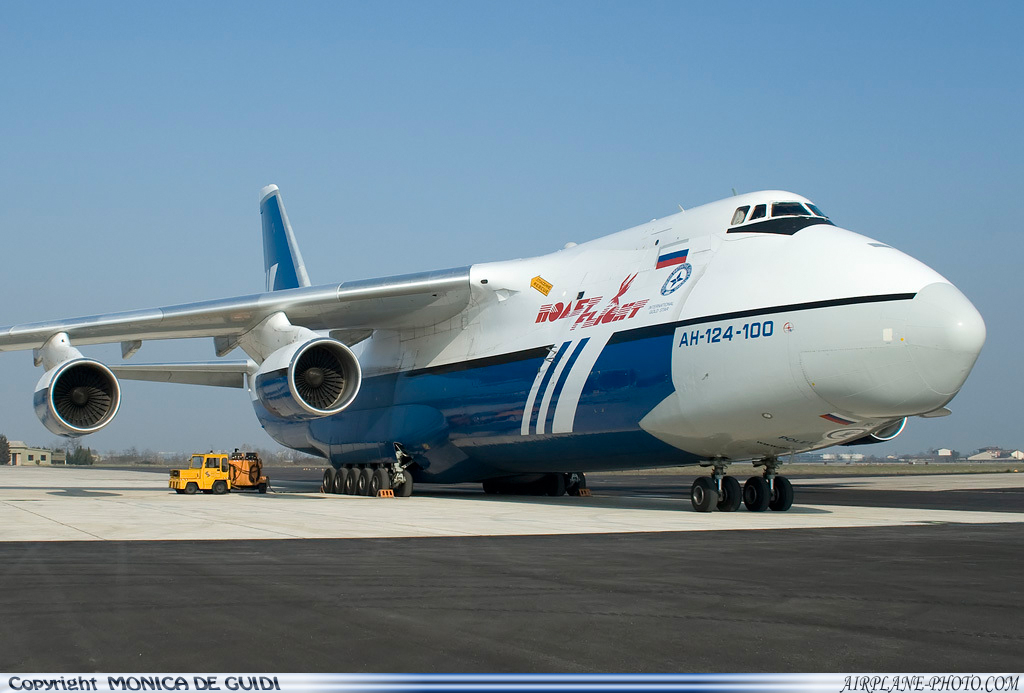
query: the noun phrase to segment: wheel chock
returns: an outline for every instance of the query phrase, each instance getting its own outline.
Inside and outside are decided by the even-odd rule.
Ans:
[[[591,491],[587,488],[582,488],[584,489],[579,489],[578,494],[578,496],[583,497],[591,497],[592,495]]]
[[[378,498],[394,498],[394,491],[391,489],[379,489],[376,496]]]

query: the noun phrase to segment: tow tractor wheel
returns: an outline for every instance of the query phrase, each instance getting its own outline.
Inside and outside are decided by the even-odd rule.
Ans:
[[[742,491],[738,480],[731,476],[723,476],[721,484],[721,498],[717,504],[718,511],[729,512],[736,511],[740,506],[742,502]]]
[[[691,488],[691,502],[694,509],[698,512],[711,512],[718,503],[718,494],[712,479],[708,477],[699,477],[695,479]]]
[[[780,476],[775,476],[771,497],[768,506],[772,511],[786,511],[791,508],[794,498],[794,494],[792,484],[786,477]]]
[[[345,467],[341,467],[336,471],[333,486],[330,491],[335,494],[342,494],[344,491],[344,487],[350,471]]]
[[[359,474],[359,469],[351,466],[346,466],[346,478],[344,482],[342,492],[347,495],[355,495],[358,476]]]
[[[385,469],[378,467],[372,471],[370,482],[370,492],[367,494],[376,498],[378,491],[383,489],[385,490],[390,488],[390,480]]]
[[[213,483],[212,489],[213,493],[218,495],[222,495],[228,492],[227,482],[223,480],[219,480]]]
[[[190,495],[195,494],[198,489],[198,485],[194,482],[188,482],[184,490],[185,493]]]
[[[322,491],[326,493],[331,493],[333,490],[336,473],[334,467],[329,467],[324,471],[322,485]]]
[[[743,501],[749,511],[760,512],[767,509],[771,499],[771,495],[768,483],[763,477],[755,476],[748,479],[743,488]]]
[[[373,471],[370,467],[362,467],[359,471],[359,476],[356,485],[356,495],[366,496],[370,495],[370,487]]]
[[[260,483],[257,487],[258,493],[262,494],[266,494],[268,489],[268,484],[266,483]]]
[[[394,487],[394,495],[397,497],[411,497],[413,490],[413,481],[411,473],[407,470],[403,470],[403,476],[406,478],[404,482]]]
[[[565,481],[566,493],[571,496],[579,496],[581,490],[587,488],[586,479],[585,475],[582,473],[569,473],[565,475]]]

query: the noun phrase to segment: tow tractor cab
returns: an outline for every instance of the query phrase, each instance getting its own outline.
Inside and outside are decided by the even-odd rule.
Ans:
[[[237,451],[229,455],[225,453],[192,454],[189,466],[183,469],[174,469],[170,470],[169,487],[181,494],[193,494],[198,490],[208,493],[223,494],[232,489],[255,490],[261,493],[266,493],[270,479],[262,474],[262,462],[257,453],[249,452],[244,453]]]

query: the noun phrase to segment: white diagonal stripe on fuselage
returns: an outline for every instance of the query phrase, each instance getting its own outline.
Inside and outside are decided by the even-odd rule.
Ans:
[[[591,337],[576,361],[566,380],[556,406],[552,427],[552,433],[572,432],[577,408],[585,384],[593,367],[611,336],[611,332],[597,335],[587,335]]]
[[[551,346],[549,355],[544,358],[539,368],[532,386],[527,398],[523,413],[521,427],[521,435],[529,435],[529,429],[532,416],[532,412],[540,386],[544,378],[544,375],[554,359],[562,343]]]
[[[577,347],[579,339],[569,343],[561,358],[555,366],[552,376],[549,380],[542,397],[541,404],[538,413],[536,427],[536,433],[541,434],[545,432],[546,421],[549,408],[552,397],[562,373],[567,364],[571,359],[572,353]]]

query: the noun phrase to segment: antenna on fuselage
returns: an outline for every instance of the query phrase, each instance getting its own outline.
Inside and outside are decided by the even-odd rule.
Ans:
[[[732,189],[732,192],[733,196],[737,196],[738,194],[734,186]]]

